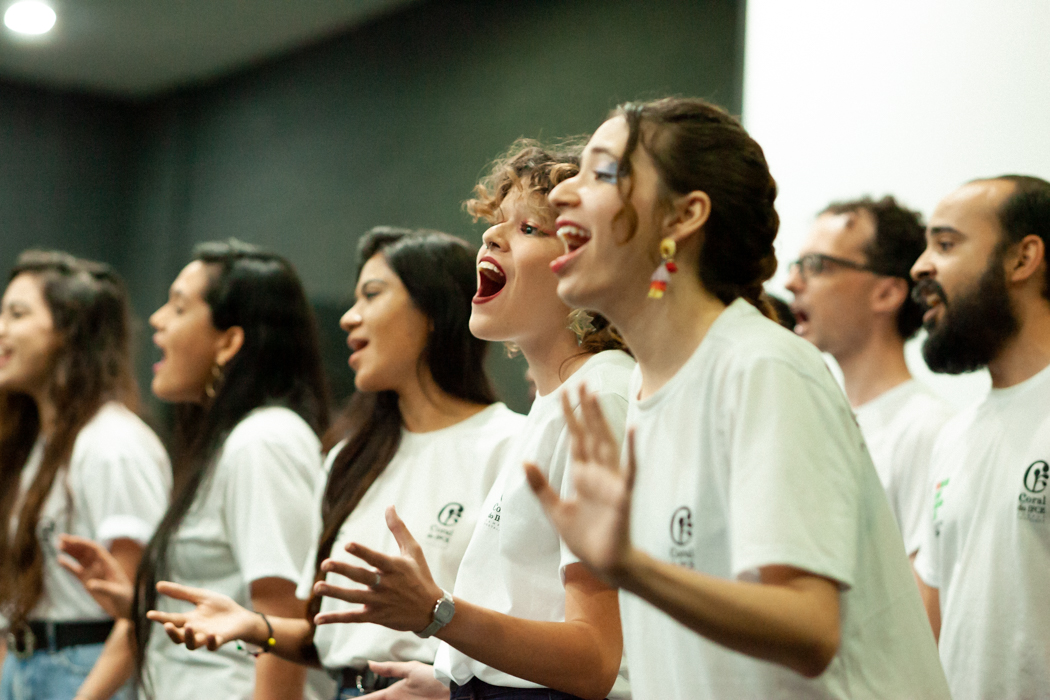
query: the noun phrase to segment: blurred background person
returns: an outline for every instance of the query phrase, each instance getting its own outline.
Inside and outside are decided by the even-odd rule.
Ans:
[[[175,486],[173,500],[144,554],[133,588],[124,586],[124,601],[110,589],[90,589],[126,607],[135,631],[123,644],[106,650],[80,692],[89,699],[104,700],[115,691],[106,670],[114,666],[134,675],[148,696],[163,699],[283,699],[302,696],[306,669],[266,653],[257,658],[231,647],[216,654],[194,654],[173,642],[145,616],[150,609],[181,610],[192,606],[157,594],[156,582],[163,579],[223,593],[259,613],[298,618],[305,614],[305,605],[294,593],[309,550],[314,491],[322,468],[318,434],[328,425],[328,409],[315,323],[296,272],[284,258],[234,240],[201,244],[171,286],[168,301],[149,318],[162,359],[154,365],[153,393],[177,406],[174,442]],[[87,565],[104,554],[71,550]],[[119,572],[111,569],[99,574],[113,579]]]
[[[927,492],[928,466],[932,444],[951,411],[945,402],[912,376],[905,361],[904,344],[921,328],[922,308],[912,297],[911,267],[925,248],[925,232],[920,213],[903,208],[891,195],[876,201],[866,198],[832,204],[819,214],[797,260],[791,265],[786,287],[794,294],[795,332],[835,359],[843,374],[846,395],[854,411],[905,542],[906,551],[912,558],[918,548],[922,518],[929,515]]]
[[[0,515],[4,536],[0,538],[0,603],[9,628],[7,654],[0,677],[0,697],[4,700],[59,700],[73,698],[111,635],[121,638],[127,634],[127,621],[120,622],[114,634],[113,610],[100,606],[58,562],[58,540],[65,533],[87,538],[108,549],[125,576],[133,576],[145,546],[167,506],[172,478],[168,455],[152,430],[137,416],[138,389],[131,370],[129,305],[122,280],[107,266],[59,252],[28,251],[19,256],[0,304]]]

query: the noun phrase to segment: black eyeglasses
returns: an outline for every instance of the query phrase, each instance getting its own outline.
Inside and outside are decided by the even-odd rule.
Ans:
[[[797,272],[803,281],[813,276],[819,275],[836,266],[859,271],[879,273],[868,266],[854,261],[818,253],[808,253],[789,265],[789,272],[793,274]]]

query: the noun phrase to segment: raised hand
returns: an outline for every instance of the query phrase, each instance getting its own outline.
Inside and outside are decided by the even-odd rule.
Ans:
[[[370,662],[369,666],[374,674],[385,677],[405,679],[382,690],[369,694],[370,700],[448,700],[450,693],[448,688],[435,678],[432,666],[417,661],[405,662]]]
[[[160,594],[192,603],[197,607],[187,613],[172,613],[153,610],[146,613],[149,619],[163,624],[166,634],[177,644],[184,644],[190,650],[203,647],[213,651],[232,640],[241,639],[251,642],[257,642],[259,626],[263,625],[262,637],[266,635],[265,624],[257,614],[242,607],[229,597],[215,592],[168,582],[158,582],[157,590]]]
[[[364,588],[346,588],[319,581],[314,586],[314,593],[363,605],[359,610],[319,613],[314,620],[316,624],[363,622],[379,624],[399,631],[421,631],[432,621],[434,607],[443,594],[431,575],[421,548],[391,505],[386,511],[386,522],[400,548],[400,556],[389,556],[355,543],[346,545],[346,551],[372,568],[367,568],[327,558],[321,565],[321,571],[337,573],[365,586]]]
[[[563,409],[572,441],[572,473],[576,496],[571,500],[563,500],[551,487],[538,467],[533,464],[525,464],[527,479],[554,525],[571,550],[597,575],[615,586],[632,552],[629,533],[631,500],[635,474],[634,441],[633,430],[627,433],[627,462],[621,470],[620,447],[601,410],[597,398],[581,386],[579,391],[581,416],[579,420],[575,417],[566,392],[562,396]]]
[[[77,577],[88,592],[107,614],[116,619],[127,619],[131,617],[131,608],[133,596],[133,584],[124,569],[110,551],[97,542],[81,537],[63,534],[59,539],[59,547],[64,556],[58,558],[59,564]]]

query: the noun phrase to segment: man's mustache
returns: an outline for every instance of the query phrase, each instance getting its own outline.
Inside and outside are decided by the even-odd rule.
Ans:
[[[911,292],[912,300],[924,308],[930,308],[926,302],[927,297],[931,295],[936,295],[940,300],[942,304],[947,305],[948,302],[946,294],[942,286],[935,280],[931,278],[924,278],[918,282]]]

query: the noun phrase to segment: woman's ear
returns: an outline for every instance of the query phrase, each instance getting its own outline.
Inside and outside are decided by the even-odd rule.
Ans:
[[[245,335],[242,327],[238,326],[233,326],[221,332],[217,342],[216,363],[221,366],[225,366],[240,350],[243,347]]]
[[[685,241],[698,233],[710,217],[711,209],[711,199],[705,192],[696,190],[675,198],[667,215],[664,222],[665,236],[674,239],[679,246]]]

